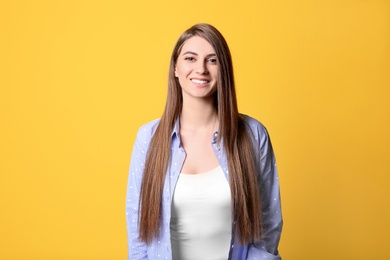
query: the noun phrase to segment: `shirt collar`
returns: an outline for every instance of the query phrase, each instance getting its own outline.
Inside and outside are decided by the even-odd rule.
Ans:
[[[172,139],[176,137],[177,138],[179,139],[179,142],[181,146],[180,135],[180,123],[179,116],[176,120],[172,133],[171,137]]]

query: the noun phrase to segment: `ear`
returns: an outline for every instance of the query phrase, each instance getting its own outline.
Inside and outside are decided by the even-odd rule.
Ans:
[[[177,78],[178,77],[177,72],[177,67],[175,67],[175,77]]]

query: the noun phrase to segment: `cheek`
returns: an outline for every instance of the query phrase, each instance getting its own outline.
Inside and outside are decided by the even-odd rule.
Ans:
[[[186,76],[190,73],[192,69],[190,68],[192,67],[187,64],[184,64],[178,63],[176,67],[176,70],[175,70],[177,77],[182,77]]]
[[[182,86],[182,83],[183,85],[185,79],[185,75],[184,75],[182,70],[178,68],[178,69],[175,70],[175,72],[176,80],[178,81],[180,86]]]
[[[216,77],[218,75],[220,70],[219,67],[220,66],[216,66],[213,68],[213,72]]]

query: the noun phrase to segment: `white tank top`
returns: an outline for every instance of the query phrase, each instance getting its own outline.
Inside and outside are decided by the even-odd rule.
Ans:
[[[218,260],[227,260],[230,246],[232,224],[231,211],[231,194],[229,185],[222,171],[221,166],[209,172],[198,174],[185,174],[181,173],[175,188],[171,209],[171,220],[170,225],[172,249],[172,255],[174,260]]]

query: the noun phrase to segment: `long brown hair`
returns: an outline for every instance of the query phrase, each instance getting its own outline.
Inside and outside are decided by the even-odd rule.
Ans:
[[[178,40],[173,50],[170,63],[167,100],[164,112],[150,143],[146,160],[141,190],[140,207],[141,205],[139,239],[144,242],[149,243],[158,235],[162,213],[162,198],[164,182],[170,155],[171,135],[176,121],[180,114],[183,104],[181,87],[174,73],[177,59],[185,42],[190,38],[194,36],[202,37],[212,45],[216,53],[219,69],[217,84],[217,90],[215,94],[215,104],[219,119],[219,127],[218,142],[222,141],[227,156],[232,200],[232,215],[237,223],[235,233],[242,244],[260,241],[262,233],[261,202],[254,157],[254,150],[252,138],[244,120],[238,112],[231,54],[226,41],[220,32],[214,27],[208,24],[197,24],[185,31]]]

